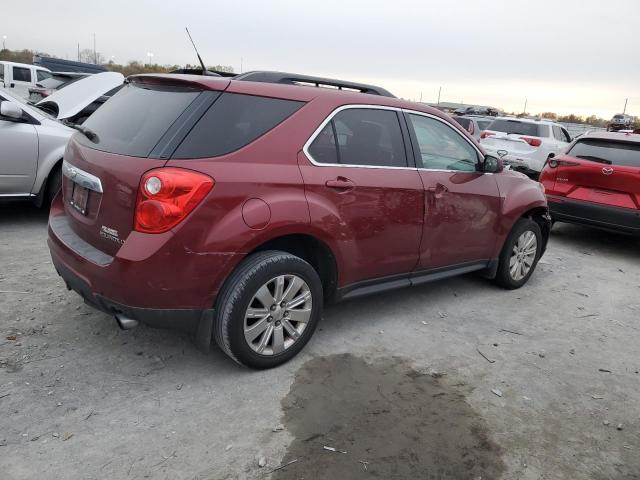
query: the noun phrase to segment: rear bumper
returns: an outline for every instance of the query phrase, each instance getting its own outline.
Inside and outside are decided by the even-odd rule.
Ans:
[[[589,226],[593,226],[607,230],[621,232],[636,235],[640,235],[640,211],[624,208],[568,199],[562,197],[547,195],[548,202],[550,213],[554,220],[585,225]]]
[[[49,219],[48,244],[54,266],[69,288],[80,294],[88,305],[111,315],[120,315],[152,326],[196,332],[213,316],[213,307],[218,289],[230,271],[242,255],[238,254],[201,255],[186,248],[177,235],[170,234],[165,238],[148,238],[141,234],[129,236],[123,247],[113,257],[86,242],[74,232],[63,207],[60,195],[53,202]],[[131,256],[132,250],[140,253],[138,257]]]

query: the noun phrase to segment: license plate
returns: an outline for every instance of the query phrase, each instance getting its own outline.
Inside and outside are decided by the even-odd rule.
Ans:
[[[70,204],[72,206],[77,210],[84,215],[86,215],[86,209],[88,201],[89,193],[88,189],[77,184],[73,182],[73,189]]]

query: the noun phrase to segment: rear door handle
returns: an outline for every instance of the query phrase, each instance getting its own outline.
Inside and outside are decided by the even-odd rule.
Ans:
[[[339,176],[335,179],[331,180],[327,180],[325,184],[327,187],[342,191],[347,191],[351,190],[355,187],[355,183],[346,177]]]
[[[440,198],[442,197],[444,193],[448,192],[448,188],[444,185],[440,183],[439,183],[435,185],[437,186],[427,188],[427,191],[431,193],[436,198]]]

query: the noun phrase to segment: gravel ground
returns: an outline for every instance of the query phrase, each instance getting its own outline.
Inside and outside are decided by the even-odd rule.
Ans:
[[[208,354],[199,353],[184,334],[141,327],[127,332],[118,330],[113,319],[86,306],[75,293],[67,291],[51,265],[46,244],[46,214],[26,205],[0,205],[0,478],[5,479],[97,479],[108,478],[209,479],[434,478],[443,479],[640,479],[640,240],[568,225],[555,225],[547,253],[528,285],[517,291],[502,291],[486,280],[471,275],[329,307],[312,341],[296,359],[272,371],[255,372],[238,367],[215,348]]]

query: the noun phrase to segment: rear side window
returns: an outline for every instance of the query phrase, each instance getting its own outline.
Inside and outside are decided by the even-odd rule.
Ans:
[[[577,142],[570,150],[567,154],[574,157],[606,164],[623,166],[640,167],[640,143],[619,142],[596,139],[584,139]]]
[[[286,100],[232,93],[223,93],[219,98],[208,110],[188,134],[174,153],[173,158],[181,159],[213,157],[227,154],[245,146],[275,127],[304,105],[304,102]]]
[[[27,68],[17,67],[13,66],[13,80],[16,81],[31,82],[31,70]]]
[[[538,124],[516,120],[511,120],[497,119],[492,122],[487,129],[490,130],[504,133],[538,137],[549,137],[549,126],[547,125]]]
[[[91,142],[83,136],[76,135],[77,140],[92,148],[107,152],[138,157],[147,157],[163,135],[173,123],[201,92],[197,90],[172,88],[144,88],[129,84],[124,87],[91,115],[83,125],[96,133],[98,137],[97,142]]]
[[[395,167],[407,167],[407,161],[404,144],[398,117],[395,111],[376,109],[357,108],[344,110],[335,115],[316,137],[309,148],[309,153],[315,162],[320,163],[360,166]]]

